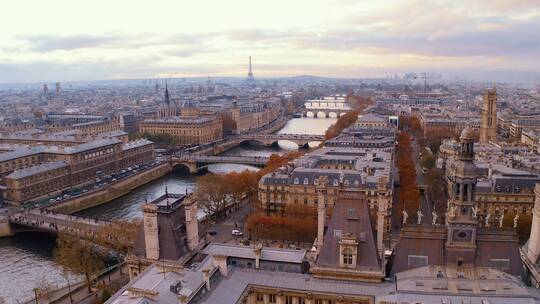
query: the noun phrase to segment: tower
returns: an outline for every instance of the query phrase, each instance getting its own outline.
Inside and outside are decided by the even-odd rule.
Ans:
[[[480,143],[487,143],[490,141],[496,140],[497,114],[497,97],[496,88],[491,89],[487,89],[484,93],[483,98],[483,103],[481,116],[480,135]]]
[[[158,260],[160,256],[159,234],[158,219],[157,220],[158,212],[158,206],[154,204],[145,204],[143,207],[143,212],[144,234],[146,258],[154,260]]]
[[[164,101],[166,105],[170,105],[169,91],[168,90],[167,82],[166,81],[165,94]]]
[[[43,93],[46,97],[47,96],[49,92],[48,87],[48,86],[49,85],[45,84],[43,86]]]
[[[527,253],[527,257],[532,264],[535,264],[538,259],[540,255],[540,184],[536,184],[534,192],[535,196],[535,201],[533,211],[533,217],[531,227],[530,237],[528,242]]]
[[[60,96],[61,92],[61,87],[60,82],[56,82],[55,88],[56,90],[56,95],[57,97]]]
[[[474,215],[476,186],[477,180],[477,169],[474,163],[474,132],[470,127],[466,127],[461,134],[460,139],[460,149],[458,155],[458,160],[452,165],[449,180],[449,209],[446,216],[447,228],[446,255],[446,262],[451,264],[456,262],[458,266],[467,265],[474,265],[476,246],[477,219]]]
[[[251,56],[249,56],[249,68],[248,75],[246,81],[247,84],[254,85],[255,83],[255,79],[252,70]]]

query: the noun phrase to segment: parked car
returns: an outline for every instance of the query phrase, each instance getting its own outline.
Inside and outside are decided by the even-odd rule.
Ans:
[[[242,236],[243,234],[240,230],[234,229],[232,231],[232,235],[237,236]]]

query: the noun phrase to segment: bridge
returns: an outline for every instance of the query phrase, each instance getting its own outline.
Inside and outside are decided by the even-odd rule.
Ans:
[[[350,104],[346,101],[344,97],[326,97],[322,99],[315,99],[309,100],[304,103],[304,108],[300,112],[302,116],[307,117],[310,112],[313,117],[323,117],[327,118],[332,116],[338,117],[343,115],[351,110]]]
[[[255,167],[262,168],[268,163],[269,157],[261,156],[218,156],[196,155],[174,155],[170,160],[172,167],[186,167],[192,175],[199,172],[199,171],[208,167],[209,165],[222,163],[229,164],[239,164],[250,165]]]
[[[14,233],[26,230],[34,230],[47,231],[53,233],[64,232],[78,237],[87,238],[91,238],[95,236],[100,229],[102,227],[110,223],[105,221],[57,213],[50,211],[35,209],[31,209],[10,214],[7,218],[9,222],[11,231],[4,234],[14,234]]]
[[[300,147],[307,146],[310,142],[319,141],[324,141],[324,135],[297,134],[251,134],[249,135],[243,135],[239,136],[240,143],[248,141],[254,141],[264,145],[270,146],[276,144],[280,141],[286,141],[293,142]]]
[[[315,118],[321,118],[338,117],[342,116],[352,110],[349,108],[337,108],[333,109],[317,108],[303,108],[297,112],[301,113],[302,117],[309,117],[309,113],[310,114]]]

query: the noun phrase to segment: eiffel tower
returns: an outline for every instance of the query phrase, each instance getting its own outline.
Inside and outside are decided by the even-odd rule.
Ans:
[[[246,81],[246,84],[251,85],[255,85],[255,79],[253,75],[252,68],[251,60],[251,56],[249,56],[249,70]]]

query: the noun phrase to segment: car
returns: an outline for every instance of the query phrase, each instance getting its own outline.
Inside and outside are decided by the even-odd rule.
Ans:
[[[217,235],[217,231],[208,231],[207,233],[210,235],[215,236],[213,235]]]
[[[112,180],[113,182],[117,180],[116,178],[112,178]]]
[[[238,236],[242,236],[243,234],[240,230],[234,229],[233,229],[231,233],[233,234],[231,235]]]

